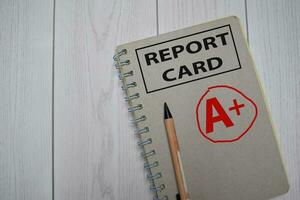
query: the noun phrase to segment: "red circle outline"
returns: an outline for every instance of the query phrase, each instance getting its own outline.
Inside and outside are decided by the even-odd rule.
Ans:
[[[203,136],[210,141],[214,143],[221,143],[234,142],[242,138],[250,129],[253,125],[256,119],[258,114],[258,110],[257,106],[253,100],[242,93],[242,92],[235,88],[227,85],[218,85],[214,86],[208,87],[208,90],[202,95],[197,104],[196,109],[196,118],[198,129]],[[224,88],[224,87],[235,91],[241,95],[253,104],[255,108],[255,115],[252,121],[247,129],[238,137],[234,139],[226,140],[214,140],[206,136],[202,129],[201,128],[199,117],[198,113],[200,105],[201,102],[208,93],[210,89],[219,88]]]

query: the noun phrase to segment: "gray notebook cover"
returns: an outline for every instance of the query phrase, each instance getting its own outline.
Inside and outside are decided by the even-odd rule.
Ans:
[[[287,176],[282,161],[274,130],[250,52],[238,18],[231,16],[173,32],[118,46],[116,52],[127,49],[127,53],[116,57],[116,65],[121,65],[120,72],[124,87],[128,87],[126,94],[129,98],[129,106],[135,119],[140,119],[136,128],[141,131],[140,138],[142,142],[141,148],[148,156],[145,160],[150,164],[155,163],[148,172],[148,178],[152,180],[158,191],[154,191],[155,196],[161,198],[167,197],[171,200],[175,199],[178,192],[163,117],[163,103],[167,102],[174,119],[180,150],[182,166],[188,192],[191,200],[264,200],[287,192],[289,187]]]

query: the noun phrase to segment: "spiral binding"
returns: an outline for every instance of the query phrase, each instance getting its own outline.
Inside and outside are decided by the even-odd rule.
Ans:
[[[130,60],[120,61],[120,57],[127,54],[127,49],[123,49],[115,53],[113,57],[115,62],[114,66],[119,72],[119,79],[123,81],[122,91],[123,89],[126,93],[125,102],[126,100],[129,104],[128,112],[133,113],[144,108],[142,104],[132,105],[132,100],[137,99],[141,96],[137,93],[130,95],[128,94],[128,90],[137,86],[137,83],[135,82],[126,83],[125,78],[135,75],[133,71],[129,71],[123,72],[123,68],[125,69],[130,64]],[[145,152],[144,146],[152,143],[152,138],[148,138],[144,140],[140,139],[140,141],[136,144],[141,147],[142,147],[143,151],[140,155],[145,159],[144,168],[148,170],[147,179],[151,182],[150,189],[154,194],[153,200],[168,200],[168,196],[159,197],[158,193],[165,189],[165,185],[163,184],[156,186],[154,181],[162,177],[162,175],[160,172],[153,174],[150,169],[160,166],[158,161],[151,163],[148,162],[148,157],[152,156],[156,154],[155,150],[151,150],[147,152]],[[138,129],[136,131],[137,136],[141,136],[142,134],[146,134],[150,131],[148,126]],[[145,121],[147,119],[145,115],[139,117],[132,120],[131,122],[136,125],[141,122]]]

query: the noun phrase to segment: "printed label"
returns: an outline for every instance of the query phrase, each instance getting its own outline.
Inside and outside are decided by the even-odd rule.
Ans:
[[[190,82],[214,76],[236,70],[241,68],[240,62],[234,39],[230,25],[223,26],[207,30],[159,43],[136,49],[136,54],[140,70],[143,80],[146,92],[149,93],[177,86]]]

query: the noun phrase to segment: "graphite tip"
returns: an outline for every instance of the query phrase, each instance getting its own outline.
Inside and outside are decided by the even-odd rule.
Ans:
[[[166,102],[164,104],[164,119],[167,119],[172,118],[172,115]]]

